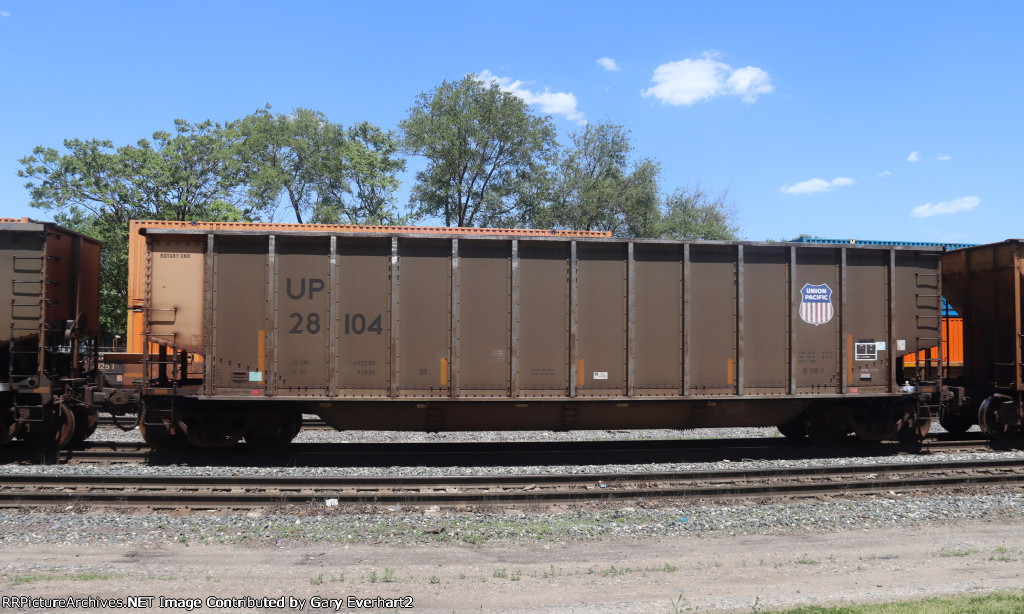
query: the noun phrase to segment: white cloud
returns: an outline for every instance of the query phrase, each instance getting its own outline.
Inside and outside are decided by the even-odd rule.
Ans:
[[[786,185],[779,188],[779,191],[786,194],[798,195],[827,192],[832,190],[837,187],[842,187],[851,185],[855,183],[854,179],[846,177],[838,177],[830,181],[818,178],[814,178],[791,185]]]
[[[539,106],[544,113],[563,115],[568,119],[578,121],[585,117],[577,108],[577,99],[573,93],[551,92],[546,87],[544,92],[534,92],[523,87],[528,83],[506,77],[498,77],[486,69],[476,75],[477,79],[486,83],[495,82],[501,89],[514,95],[531,105],[535,104]]]
[[[980,204],[980,198],[976,196],[968,196],[945,202],[941,202],[934,205],[930,203],[915,207],[911,212],[912,217],[922,218],[940,215],[950,214],[972,210]]]
[[[768,73],[759,68],[749,66],[732,72],[727,81],[730,90],[729,93],[742,96],[743,102],[750,104],[756,102],[757,95],[770,93],[773,89]]]
[[[948,161],[952,160],[952,159],[951,155],[947,154],[941,154],[936,157],[937,162],[938,161]]]
[[[906,159],[907,161],[912,163],[917,162],[921,159],[920,151],[913,151]]]
[[[6,11],[0,11],[0,17],[6,18],[11,17],[11,13]]]
[[[705,52],[700,59],[689,59],[663,64],[657,67],[652,78],[654,86],[641,92],[644,97],[653,96],[664,104],[675,105],[689,105],[723,95],[740,95],[745,103],[756,103],[757,96],[772,92],[773,88],[769,74],[760,68],[749,66],[737,69],[715,59],[718,55],[713,52]]]
[[[882,178],[888,177],[893,175],[894,174],[890,171],[884,171],[877,174],[877,177]]]
[[[614,59],[607,57],[602,57],[595,62],[604,69],[613,72],[621,70],[617,63]]]

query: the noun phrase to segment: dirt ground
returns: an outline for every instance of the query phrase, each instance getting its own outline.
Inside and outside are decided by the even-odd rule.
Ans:
[[[282,604],[285,611],[351,611],[378,605],[377,611],[429,613],[456,612],[587,613],[718,611],[749,612],[792,605],[892,600],[955,593],[1016,589],[1024,587],[1024,522],[1016,523],[971,523],[963,525],[777,536],[683,537],[660,540],[465,546],[316,545],[259,548],[171,543],[157,545],[73,547],[50,544],[3,546],[0,553],[0,611],[59,611],[60,607],[24,607],[2,600],[7,597],[102,598],[154,597],[150,610],[179,611],[190,604],[160,599],[198,599],[193,612],[268,611]],[[206,601],[209,597],[284,600],[235,603]],[[93,602],[89,611],[131,612]],[[62,611],[87,611],[79,606]]]

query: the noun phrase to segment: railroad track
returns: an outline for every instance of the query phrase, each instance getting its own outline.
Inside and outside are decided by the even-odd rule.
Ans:
[[[0,508],[20,508],[61,505],[91,505],[120,507],[249,509],[287,505],[323,504],[327,500],[337,500],[337,504],[473,506],[484,505],[516,505],[678,499],[698,500],[795,497],[917,491],[959,487],[1024,486],[1024,459],[986,461],[891,464],[715,471],[486,476],[380,477],[282,477],[23,474],[0,476]]]

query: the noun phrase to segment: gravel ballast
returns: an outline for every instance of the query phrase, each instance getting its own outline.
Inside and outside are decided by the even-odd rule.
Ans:
[[[674,536],[713,537],[724,535],[771,535],[810,531],[868,530],[883,527],[914,527],[962,522],[988,522],[1024,518],[1024,493],[982,495],[874,498],[862,501],[811,501],[750,505],[682,505],[678,507],[649,509],[628,508],[612,510],[579,507],[540,511],[447,511],[436,508],[417,509],[383,508],[366,513],[295,508],[287,515],[278,512],[233,514],[194,512],[186,516],[162,514],[83,513],[73,507],[44,513],[0,513],[0,543],[85,543],[198,542],[262,546],[318,542],[416,544],[472,544],[527,541],[557,542],[599,539],[641,539]]]
[[[1024,493],[991,488],[935,494],[891,493],[858,497],[731,502],[651,501],[465,509],[399,506],[328,507],[323,499],[307,505],[231,513],[197,510],[91,509],[73,504],[40,511],[0,511],[0,591],[12,595],[122,598],[129,594],[204,599],[208,597],[302,598],[311,612],[310,598],[409,598],[419,614],[498,612],[522,614],[657,612],[747,612],[795,605],[872,601],[1021,588],[1024,553],[1015,537],[1024,526]],[[6,473],[301,476],[393,475],[477,475],[503,473],[548,473],[647,472],[906,462],[964,461],[972,458],[1021,457],[1021,452],[932,454],[818,460],[519,467],[335,467],[329,468],[42,465],[5,465]],[[306,432],[299,439],[312,442],[559,441],[570,439],[671,439],[679,432],[408,434]],[[717,437],[774,436],[774,428],[708,432]],[[101,429],[93,439],[138,441],[138,433]],[[194,611],[253,611],[201,606]]]
[[[875,527],[1004,519],[1024,516],[1024,493],[980,489],[970,494],[913,495],[892,493],[849,500],[830,498],[784,502],[767,500],[741,505],[626,501],[613,504],[597,501],[588,504],[466,510],[392,506],[332,508],[322,500],[303,506],[235,514],[196,511],[187,516],[122,509],[117,514],[68,506],[45,514],[8,512],[0,515],[0,540],[4,543],[93,540],[123,542],[144,539],[271,545],[284,541],[314,542],[471,543],[518,540],[639,539],[661,536],[703,536],[871,529]],[[2,471],[13,474],[265,476],[455,476],[511,474],[586,474],[612,471],[627,473],[788,467],[885,464],[893,461],[927,463],[978,458],[1024,458],[1024,451],[884,456],[878,457],[696,463],[656,463],[628,465],[493,467],[213,467],[126,465],[8,465]],[[613,438],[631,439],[679,437],[676,431],[573,433],[348,433],[308,430],[299,435],[302,442],[381,441],[492,441],[504,436],[519,441]],[[92,439],[103,441],[138,441],[138,432],[100,429]],[[775,429],[733,429],[708,432],[720,437],[753,437],[774,435]],[[707,434],[688,430],[687,438]]]

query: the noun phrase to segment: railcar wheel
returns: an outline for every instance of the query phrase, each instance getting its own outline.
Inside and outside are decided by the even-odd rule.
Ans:
[[[99,415],[98,410],[81,405],[73,405],[72,410],[75,420],[75,426],[73,434],[70,441],[70,445],[76,446],[82,443],[95,432],[98,422]]]
[[[14,435],[15,429],[15,424],[13,411],[8,406],[0,406],[0,446],[4,445],[10,442]]]
[[[906,425],[897,432],[897,437],[901,444],[920,444],[927,435],[930,430],[931,420],[931,413],[928,407],[920,406],[912,417],[914,423]]]
[[[272,453],[279,452],[287,448],[299,431],[301,426],[301,415],[290,410],[272,409],[255,410],[250,418],[249,426],[243,435],[246,444],[255,451],[262,453]]]
[[[802,413],[794,418],[784,423],[777,426],[780,433],[786,438],[795,439],[805,438],[807,435],[806,416]]]
[[[172,426],[168,418],[154,418],[157,414],[155,408],[148,408],[142,411],[139,419],[139,428],[144,441],[156,452],[171,452],[182,449],[188,445],[188,439],[182,431],[176,428],[172,434],[171,430]]]
[[[57,418],[57,434],[56,439],[58,448],[65,448],[73,438],[76,427],[76,419],[69,406],[65,403],[61,403],[60,408],[60,414]]]
[[[42,430],[34,431],[26,434],[25,439],[30,445],[42,448],[63,448],[70,442],[75,430],[75,419],[74,415],[66,403],[60,403],[54,410],[52,422],[48,423],[34,423],[33,426],[43,427]]]
[[[1014,438],[1020,434],[1021,428],[1020,416],[1010,396],[995,394],[983,400],[979,408],[978,415],[978,423],[984,435],[990,439],[999,440]]]
[[[806,433],[813,443],[820,445],[833,445],[843,442],[852,430],[844,411],[838,407],[824,407],[822,408],[812,408],[807,411],[805,417],[805,425]]]
[[[940,410],[939,423],[950,434],[959,436],[965,434],[975,423],[975,416],[968,412],[954,412],[950,409],[945,407]]]

